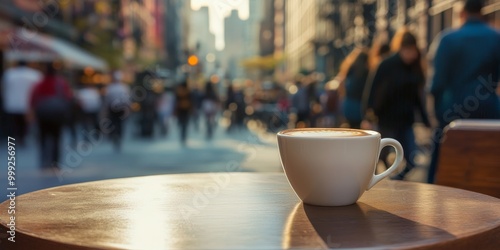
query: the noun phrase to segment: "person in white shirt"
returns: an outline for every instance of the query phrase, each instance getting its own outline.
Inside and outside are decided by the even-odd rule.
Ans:
[[[111,125],[110,137],[115,147],[115,150],[119,152],[121,149],[121,144],[123,133],[123,121],[129,116],[131,111],[130,108],[131,101],[130,90],[128,86],[122,82],[122,73],[117,71],[113,75],[113,82],[107,86],[106,90],[105,99],[105,106],[107,110],[108,114],[108,118],[110,119],[112,126]]]
[[[98,116],[102,106],[101,96],[96,86],[90,85],[85,85],[81,89],[77,91],[77,98],[81,107],[82,115],[81,120],[83,127],[88,134],[93,129],[99,130]]]
[[[28,67],[26,61],[20,61],[16,66],[6,70],[1,80],[3,107],[5,112],[6,118],[8,136],[14,137],[19,144],[23,145],[27,129],[26,115],[28,111],[30,94],[34,86],[42,80],[43,74],[32,68]]]
[[[175,95],[172,90],[168,89],[165,89],[164,93],[162,93],[158,101],[157,108],[157,114],[159,118],[161,135],[165,137],[168,133],[169,127],[169,121],[174,112],[175,100]]]

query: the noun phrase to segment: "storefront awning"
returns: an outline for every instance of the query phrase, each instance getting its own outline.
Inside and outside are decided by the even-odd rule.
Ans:
[[[8,61],[17,61],[22,60],[29,61],[48,62],[56,60],[62,60],[70,68],[82,69],[88,67],[98,70],[104,70],[108,69],[107,63],[102,59],[95,56],[73,44],[64,40],[46,35],[39,32],[34,32],[23,28],[19,28],[12,31],[8,40],[8,47],[5,56]]]

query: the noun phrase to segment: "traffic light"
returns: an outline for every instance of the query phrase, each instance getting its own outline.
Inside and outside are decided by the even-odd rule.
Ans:
[[[188,57],[188,64],[191,66],[196,66],[198,64],[199,60],[197,56],[196,55],[192,55]]]

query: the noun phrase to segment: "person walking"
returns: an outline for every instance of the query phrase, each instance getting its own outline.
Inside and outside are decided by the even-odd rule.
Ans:
[[[46,72],[44,77],[33,89],[30,99],[30,110],[28,116],[30,121],[36,120],[38,127],[41,162],[41,166],[42,170],[59,169],[60,167],[57,162],[59,161],[61,132],[71,112],[71,99],[73,95],[68,83],[61,77],[56,74],[56,70],[50,62],[46,67]]]
[[[415,110],[419,111],[423,123],[429,128],[430,125],[424,103],[423,92],[423,88],[425,81],[425,77],[420,52],[417,46],[417,41],[415,36],[404,28],[396,34],[393,41],[393,47],[397,52],[382,61],[377,69],[371,82],[371,88],[368,101],[368,108],[373,110],[374,114],[378,117],[378,121],[379,131],[383,137],[389,137],[398,140],[402,145],[404,149],[404,155],[406,162],[406,166],[394,179],[403,180],[406,175],[415,166],[414,157],[417,150],[413,128],[415,121]],[[385,161],[387,153],[380,157]],[[385,150],[382,152],[389,152]]]
[[[191,89],[192,106],[191,115],[192,120],[194,127],[196,131],[199,131],[200,127],[200,118],[202,115],[203,110],[202,109],[202,104],[204,96],[204,95],[201,91],[197,85],[196,87]]]
[[[340,93],[339,89],[340,83],[339,79],[335,79],[335,78],[325,84],[324,89],[324,93],[320,96],[320,100],[322,104],[324,114],[324,118],[323,127],[337,127],[339,124],[340,116],[339,112],[340,100]]]
[[[111,129],[109,135],[113,143],[114,147],[117,152],[121,152],[124,126],[123,125],[125,120],[130,114],[130,100],[131,100],[129,87],[124,83],[122,81],[122,73],[118,71],[113,73],[113,82],[106,88],[104,101],[108,116],[111,123]]]
[[[186,80],[176,87],[175,100],[175,111],[178,122],[180,129],[181,134],[180,137],[181,145],[186,147],[187,135],[188,125],[190,116],[193,106],[192,97],[190,92]]]
[[[227,88],[226,100],[224,106],[225,110],[229,113],[229,120],[230,122],[227,128],[226,132],[229,133],[235,130],[240,131],[245,128],[244,123],[246,115],[245,111],[246,107],[245,96],[243,92],[240,88],[237,88],[231,84]]]
[[[94,130],[99,131],[99,124],[98,119],[102,106],[102,99],[98,89],[95,86],[87,84],[82,86],[76,93],[76,98],[81,108],[80,121],[83,128],[87,134]],[[85,139],[91,139],[90,137]]]
[[[159,120],[160,126],[160,132],[161,136],[166,136],[168,135],[170,119],[172,115],[174,112],[175,100],[175,96],[172,89],[166,88],[165,88],[163,93],[160,96],[158,100],[157,109],[157,115]]]
[[[296,115],[295,127],[299,128],[303,128],[308,126],[310,115],[310,102],[309,95],[307,87],[303,83],[301,79],[296,82],[297,91],[292,97],[292,106]]]
[[[430,90],[434,100],[434,110],[439,124],[433,139],[434,147],[427,181],[433,184],[437,166],[440,143],[444,128],[455,119],[500,119],[500,103],[499,98],[495,91],[500,81],[500,33],[487,25],[481,13],[485,1],[479,0],[466,0],[460,16],[464,23],[459,29],[446,32],[435,41],[438,45],[433,62],[434,70]]]
[[[5,120],[2,120],[2,123],[5,122],[8,135],[16,139],[19,145],[24,145],[25,138],[27,131],[26,117],[29,107],[29,98],[34,86],[41,81],[43,76],[39,71],[29,67],[25,61],[20,61],[16,66],[6,70],[1,80],[3,106],[5,114]]]
[[[211,140],[213,136],[214,127],[216,126],[216,122],[215,118],[218,110],[219,100],[215,92],[212,81],[208,81],[205,85],[205,91],[203,96],[201,108],[203,112],[205,118],[206,124],[206,129],[207,131],[206,136],[207,140]]]
[[[367,49],[363,48],[358,48],[353,50],[350,55],[348,55],[341,66],[339,77],[342,81],[345,95],[342,104],[342,110],[344,118],[347,120],[350,128],[359,129],[363,120],[362,107],[362,98],[369,72],[369,58]]]

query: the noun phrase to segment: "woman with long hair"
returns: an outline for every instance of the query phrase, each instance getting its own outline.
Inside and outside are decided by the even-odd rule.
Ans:
[[[379,40],[375,41],[370,49],[369,54],[369,58],[368,62],[370,70],[371,71],[372,71],[376,70],[382,60],[383,60],[391,54],[391,50],[390,45],[386,42],[379,39]]]
[[[413,128],[415,121],[415,110],[418,110],[423,123],[428,127],[430,126],[424,103],[423,89],[425,81],[425,73],[421,53],[418,48],[416,37],[406,29],[402,29],[395,36],[392,42],[391,46],[395,53],[381,62],[372,79],[368,102],[368,108],[373,110],[378,119],[379,130],[383,137],[390,137],[400,141],[405,150],[404,154],[406,161],[406,167],[393,179],[404,179],[406,174],[415,166],[413,158],[417,150]],[[382,153],[381,158],[385,160],[386,153]]]
[[[363,93],[369,72],[369,57],[368,50],[364,48],[355,48],[346,58],[342,64],[340,70],[339,77],[343,84],[344,91],[345,95],[342,104],[342,110],[344,118],[347,120],[350,128],[359,128],[363,118],[362,109],[362,103]]]
[[[373,44],[369,51],[368,66],[370,71],[370,75],[367,80],[367,83],[363,92],[362,108],[362,112],[364,115],[364,119],[361,125],[361,128],[366,129],[373,129],[376,122],[376,118],[371,109],[368,109],[368,105],[367,105],[371,89],[371,76],[373,76],[379,66],[380,62],[392,54],[390,46],[384,39],[377,39]]]

